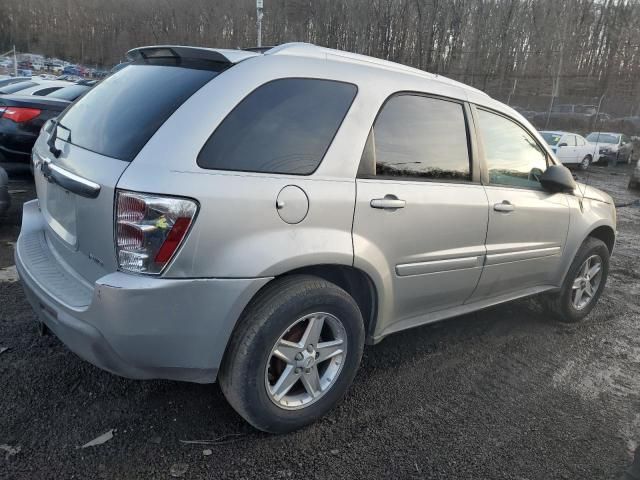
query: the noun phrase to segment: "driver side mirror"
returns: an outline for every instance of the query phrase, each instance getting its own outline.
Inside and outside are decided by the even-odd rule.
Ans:
[[[562,143],[558,145],[558,148],[565,147],[569,146],[568,145],[567,143]]]
[[[552,193],[569,192],[573,192],[577,186],[572,174],[569,169],[561,165],[551,165],[540,177],[540,183],[544,189]]]

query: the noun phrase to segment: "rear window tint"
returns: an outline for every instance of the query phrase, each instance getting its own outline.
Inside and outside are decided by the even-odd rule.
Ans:
[[[183,62],[180,66],[163,64],[131,64],[106,79],[79,99],[59,120],[64,129],[70,131],[70,138],[66,138],[70,143],[103,155],[127,161],[131,161],[169,116],[194,93],[220,72],[209,68],[190,68]]]
[[[202,168],[210,169],[306,175],[313,173],[321,162],[356,95],[357,89],[354,85],[330,80],[292,78],[272,81],[258,88],[241,101],[219,126],[205,144],[199,155],[197,163]]]
[[[61,89],[63,87],[50,87],[35,91],[34,90],[33,95],[38,96],[45,96],[56,91]]]

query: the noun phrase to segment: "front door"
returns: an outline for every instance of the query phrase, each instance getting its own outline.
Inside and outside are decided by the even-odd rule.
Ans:
[[[478,287],[470,301],[475,301],[533,288],[552,285],[556,278],[569,226],[569,205],[564,193],[551,194],[543,190],[538,179],[547,166],[547,155],[534,138],[521,126],[501,115],[486,110],[476,109],[480,135],[484,155],[484,166],[487,171],[488,183],[485,188],[489,204],[489,221],[487,234],[485,266]]]
[[[398,94],[386,102],[371,132],[363,157],[357,181],[357,194],[353,233],[355,266],[378,275],[380,319],[378,332],[392,330],[394,324],[421,323],[420,318],[428,313],[463,304],[476,288],[484,261],[488,208],[485,191],[479,181],[474,181],[469,152],[465,109],[461,103],[412,94]]]

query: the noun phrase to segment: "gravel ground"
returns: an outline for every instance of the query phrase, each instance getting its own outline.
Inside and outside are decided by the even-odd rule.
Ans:
[[[640,436],[640,233],[640,208],[636,205],[618,208],[619,235],[607,288],[597,308],[583,324],[568,326],[552,322],[528,299],[389,337],[379,345],[366,348],[362,367],[346,400],[319,423],[290,435],[270,436],[253,431],[229,408],[217,385],[198,385],[165,381],[130,381],[104,372],[72,355],[55,337],[39,337],[19,282],[11,280],[12,246],[18,232],[19,203],[35,195],[28,176],[14,176],[15,205],[8,219],[0,220],[0,349],[8,347],[0,356],[0,479],[119,478],[317,478],[618,479],[630,462]],[[609,191],[621,205],[639,198],[626,190],[628,171],[594,167],[589,175],[589,183]],[[84,449],[78,447],[113,428],[113,438],[102,445]],[[217,440],[214,445],[185,444],[180,440]]]

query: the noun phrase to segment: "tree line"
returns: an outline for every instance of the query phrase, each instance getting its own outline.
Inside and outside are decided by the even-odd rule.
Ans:
[[[640,94],[640,0],[264,0],[263,45],[274,45],[292,41],[303,41],[392,60],[453,78],[485,90],[503,100],[516,96],[573,95],[588,98],[606,96],[619,98],[621,103],[636,108]],[[6,51],[15,44],[18,51],[42,53],[92,65],[107,67],[117,63],[128,49],[142,45],[172,43],[233,48],[256,46],[256,17],[255,0],[0,0],[0,47]]]

